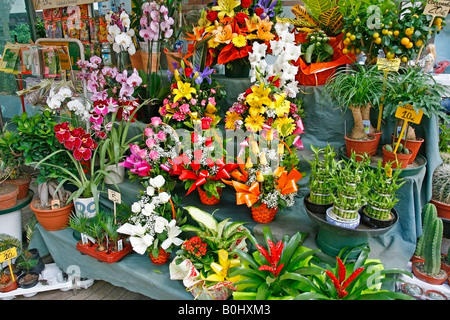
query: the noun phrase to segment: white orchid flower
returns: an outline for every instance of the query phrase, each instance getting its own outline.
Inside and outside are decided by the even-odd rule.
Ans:
[[[64,99],[68,98],[72,96],[72,92],[70,88],[66,86],[62,86],[58,92],[58,96],[59,95]]]
[[[151,235],[147,234],[142,237],[138,237],[132,236],[130,238],[130,242],[133,248],[133,250],[139,254],[143,255],[146,251],[148,247],[152,245],[154,239]]]
[[[164,250],[168,249],[172,244],[179,246],[183,243],[183,240],[177,237],[182,231],[181,230],[177,225],[176,227],[176,220],[172,219],[170,222],[167,226],[167,239],[162,242],[161,246]]]

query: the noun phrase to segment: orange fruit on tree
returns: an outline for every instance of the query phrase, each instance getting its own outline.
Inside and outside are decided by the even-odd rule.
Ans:
[[[343,54],[348,54],[349,50],[346,48],[345,47],[342,51]]]
[[[423,43],[424,42],[420,39],[415,42],[415,46],[420,47]]]
[[[400,33],[400,31],[399,30],[395,30],[393,34],[395,34],[393,35],[397,37]]]
[[[351,41],[353,41],[357,38],[356,37],[355,35],[351,35],[350,38]]]
[[[408,62],[408,58],[405,56],[404,55],[401,59],[401,62],[405,63]]]
[[[401,44],[405,46],[408,46],[409,42],[410,44],[410,39],[406,37],[403,37],[401,40]]]
[[[384,35],[388,34],[388,30],[387,29],[383,29],[382,32],[383,36]]]
[[[345,45],[351,44],[350,43],[350,38],[345,38],[343,42]]]
[[[407,49],[411,49],[414,45],[414,43],[413,42],[409,42],[409,43],[406,47]]]
[[[411,36],[414,32],[414,27],[410,27],[405,30],[405,34],[408,36]]]
[[[433,25],[437,26],[441,26],[442,24],[442,18],[438,17],[436,17],[433,23]]]
[[[376,44],[381,44],[382,39],[380,38],[382,37],[379,37],[375,39],[374,42]]]
[[[379,34],[380,33],[376,32],[373,34],[373,38],[375,39],[379,38]]]

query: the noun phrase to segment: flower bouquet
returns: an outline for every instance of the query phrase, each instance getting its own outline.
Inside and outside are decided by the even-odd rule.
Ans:
[[[172,178],[172,166],[168,159],[174,159],[179,155],[181,144],[179,138],[174,129],[165,123],[158,117],[152,117],[151,122],[144,130],[143,142],[138,142],[130,145],[130,153],[120,165],[129,169],[129,174],[130,180],[134,180],[139,179],[144,182],[149,179],[160,175],[164,177],[166,181],[165,186],[167,192],[173,190],[175,186],[175,182]]]
[[[188,38],[193,43],[188,46],[188,53],[193,53],[200,44],[206,41],[207,45],[207,49],[205,65],[211,67],[217,64],[225,65],[228,70],[233,68],[233,62],[240,62],[235,68],[249,67],[249,54],[252,50],[252,44],[256,42],[261,43],[271,40],[275,38],[272,28],[277,14],[281,13],[282,9],[282,5],[281,1],[273,0],[261,0],[257,2],[246,0],[219,0],[201,12],[201,17]]]
[[[266,145],[258,144],[257,140],[252,140],[249,146],[245,152],[246,161],[245,163],[238,157],[239,167],[230,173],[232,180],[222,180],[227,184],[233,186],[236,191],[236,202],[238,205],[245,204],[251,209],[253,219],[257,222],[262,223],[269,223],[274,219],[277,212],[285,207],[290,207],[294,205],[295,201],[295,196],[298,191],[297,182],[302,178],[302,174],[297,170],[291,160],[283,158],[282,144],[277,143],[269,138],[268,140],[270,144]],[[278,153],[275,148],[279,150]]]
[[[197,66],[193,68],[182,61],[180,69],[175,69],[173,74],[168,71],[171,84],[171,93],[163,100],[163,104],[159,111],[165,122],[177,128],[187,128],[189,131],[194,129],[195,124],[199,123],[204,130],[217,125],[221,119],[218,114],[219,108],[217,102],[225,96],[225,92],[217,82],[212,79],[212,74],[215,70],[208,67],[202,70]]]
[[[131,244],[135,252],[142,255],[147,252],[151,260],[154,264],[163,264],[168,262],[173,248],[182,244],[183,240],[178,237],[181,233],[180,225],[184,224],[187,218],[183,217],[183,212],[179,205],[181,199],[161,190],[166,182],[163,176],[159,175],[149,180],[149,185],[142,194],[140,200],[132,204],[131,209],[132,213],[128,219],[128,221],[119,228],[117,232],[129,235]]]
[[[240,265],[240,260],[231,252],[238,251],[248,252],[246,240],[250,233],[244,226],[244,222],[230,222],[228,218],[219,222],[210,214],[195,207],[184,207],[198,226],[190,225],[186,224],[181,227],[183,231],[196,233],[190,238],[185,240],[180,249],[176,252],[176,256],[169,265],[170,277],[171,280],[182,280],[187,290],[191,292],[196,299],[203,300],[226,300],[236,288],[234,284],[240,277],[229,277],[229,269]]]
[[[187,191],[186,195],[197,189],[202,203],[209,205],[214,205],[220,202],[221,193],[225,185],[221,180],[230,178],[229,173],[238,166],[234,163],[226,163],[222,138],[214,130],[212,136],[204,136],[198,133],[198,131],[194,131],[191,135],[192,148],[186,148],[181,155],[171,160],[173,174],[178,175],[179,180],[183,181]],[[205,131],[209,133],[212,131]]]

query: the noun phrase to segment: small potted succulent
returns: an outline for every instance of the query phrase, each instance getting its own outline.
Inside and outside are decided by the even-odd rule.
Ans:
[[[366,195],[367,205],[363,207],[361,212],[362,216],[362,221],[372,227],[386,227],[394,222],[395,217],[392,211],[395,205],[399,200],[396,194],[397,190],[406,182],[400,176],[402,170],[392,170],[392,163],[387,163],[384,167],[381,162],[383,161],[379,160],[376,169],[368,170],[368,175],[367,176],[371,187]]]
[[[395,169],[399,168],[404,169],[409,165],[411,157],[413,156],[412,151],[404,146],[404,145],[396,141],[391,144],[387,144],[383,145],[382,150],[382,155],[383,165],[389,162],[392,162],[392,168]],[[398,143],[398,148],[397,146]]]

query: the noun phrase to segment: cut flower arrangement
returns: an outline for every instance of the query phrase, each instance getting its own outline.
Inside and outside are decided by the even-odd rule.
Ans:
[[[178,136],[172,127],[163,122],[161,118],[157,117],[153,117],[150,122],[144,130],[143,141],[131,144],[129,149],[130,153],[120,165],[129,169],[129,176],[131,180],[140,179],[145,185],[146,181],[159,175],[163,176],[166,181],[165,185],[166,191],[171,191],[175,186],[175,182],[172,176],[172,166],[169,159],[175,159],[179,154],[181,143]]]
[[[219,115],[219,107],[217,102],[225,96],[225,92],[221,86],[212,77],[214,69],[207,67],[202,70],[197,66],[193,68],[190,64],[186,65],[184,61],[181,61],[181,67],[174,70],[174,75],[168,71],[171,84],[171,93],[163,100],[163,104],[159,111],[165,122],[177,128],[185,128],[192,131],[197,123],[201,124],[202,129],[208,129],[217,125],[221,119]]]
[[[163,176],[159,175],[149,180],[149,185],[142,194],[140,200],[132,204],[131,209],[132,213],[128,219],[118,230],[119,233],[130,235],[130,242],[134,251],[140,254],[149,253],[150,257],[158,259],[160,254],[169,256],[174,247],[180,246],[184,241],[178,237],[181,233],[180,226],[186,222],[183,211],[179,206],[181,199],[162,190],[166,182]]]
[[[262,43],[274,39],[275,35],[271,32],[276,17],[282,10],[282,5],[281,1],[273,0],[264,1],[260,0],[258,2],[246,0],[218,0],[217,3],[202,11],[201,16],[198,22],[188,40],[194,41],[188,47],[188,52],[192,53],[199,43],[207,42],[206,66],[213,66],[217,64],[225,65],[227,68],[231,68],[231,62],[236,61],[241,61],[243,65],[249,65],[248,56],[252,49],[253,43],[258,42]]]
[[[193,225],[186,224],[181,227],[184,232],[195,232],[193,236],[183,242],[180,249],[176,252],[176,256],[169,265],[170,277],[171,280],[182,280],[184,285],[193,295],[195,299],[204,300],[223,300],[227,299],[235,289],[234,283],[239,280],[239,277],[230,277],[229,272],[230,268],[239,266],[240,262],[235,252],[238,251],[248,252],[246,240],[250,235],[249,230],[243,225],[246,223],[238,221],[232,222],[227,218],[219,222],[215,219],[213,215],[198,208],[190,206],[185,208],[190,216],[197,224]]]

